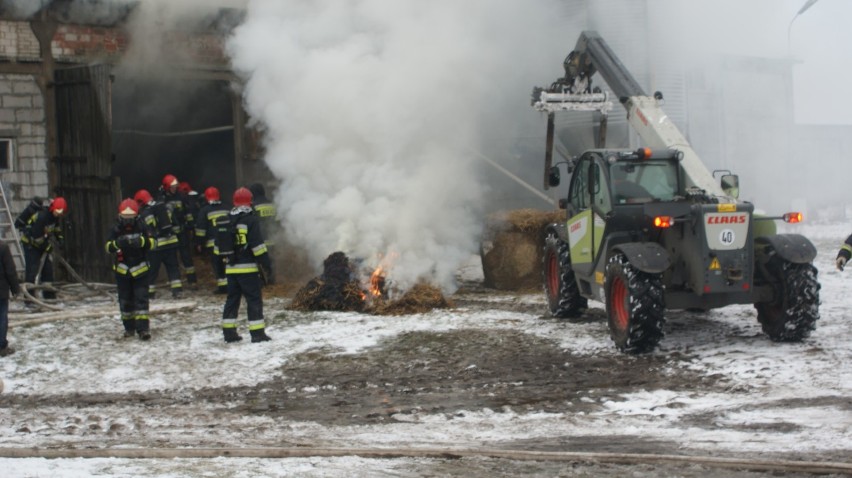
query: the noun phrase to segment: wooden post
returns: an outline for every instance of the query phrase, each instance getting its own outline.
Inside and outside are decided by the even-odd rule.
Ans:
[[[245,184],[245,163],[248,159],[248,153],[246,145],[245,126],[246,120],[245,113],[242,106],[242,97],[240,91],[231,92],[232,114],[234,127],[233,131],[234,139],[235,184],[239,186]]]
[[[54,80],[54,59],[52,55],[52,41],[57,29],[56,21],[49,17],[47,9],[43,9],[29,24],[40,45],[40,54],[42,62],[41,74],[36,79],[44,98],[44,110],[46,126],[48,194],[52,195],[53,189],[59,185],[59,175],[58,168],[53,159],[57,157],[57,128],[56,111],[55,90],[53,86]]]

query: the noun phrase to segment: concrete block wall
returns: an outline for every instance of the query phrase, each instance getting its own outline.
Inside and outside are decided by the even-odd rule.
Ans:
[[[0,173],[11,211],[15,215],[23,209],[33,196],[38,195],[46,197],[50,194],[48,190],[46,120],[43,96],[35,78],[30,75],[0,74],[0,139],[9,139],[12,144],[12,154],[10,158],[10,169]]]
[[[0,58],[9,59],[14,59],[18,61],[37,61],[40,57],[40,50],[38,41],[31,29],[29,23],[24,21],[10,21],[0,20]]]

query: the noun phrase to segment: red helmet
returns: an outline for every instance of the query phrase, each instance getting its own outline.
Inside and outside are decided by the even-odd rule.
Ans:
[[[168,189],[173,186],[178,186],[179,184],[178,180],[175,176],[171,174],[168,174],[163,177],[162,184],[164,189]]]
[[[185,181],[181,181],[178,186],[178,190],[183,193],[185,194],[189,194],[192,190],[192,189],[189,183]]]
[[[135,199],[125,198],[120,204],[118,208],[119,215],[123,217],[130,218],[134,217],[138,214],[139,206]]]
[[[216,201],[220,201],[220,194],[219,190],[215,187],[210,186],[206,189],[204,193],[205,197],[208,202]]]
[[[250,206],[253,197],[251,192],[245,187],[241,187],[235,191],[233,195],[233,204],[235,207],[244,206]]]
[[[135,193],[134,198],[138,205],[142,205],[147,204],[153,200],[152,196],[146,189],[141,189]]]
[[[55,215],[64,215],[67,210],[67,205],[66,200],[62,197],[57,197],[50,203],[49,211]]]

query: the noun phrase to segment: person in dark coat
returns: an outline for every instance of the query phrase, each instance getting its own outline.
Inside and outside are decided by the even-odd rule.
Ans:
[[[149,236],[153,239],[148,253],[149,273],[149,299],[155,298],[155,285],[161,265],[165,266],[169,281],[169,286],[174,299],[180,298],[183,288],[178,260],[178,238],[174,232],[170,213],[165,204],[154,200],[147,190],[142,189],[136,192],[134,198],[139,206],[139,216],[147,226]]]
[[[114,256],[113,268],[117,286],[119,307],[125,338],[137,335],[142,341],[151,339],[149,320],[149,264],[146,257],[152,242],[147,226],[142,218],[138,216],[139,206],[135,200],[129,198],[122,201],[119,206],[119,213],[116,223],[109,233],[105,247],[107,252]]]
[[[227,278],[225,274],[225,265],[221,256],[215,254],[215,248],[216,224],[219,219],[228,216],[230,208],[221,202],[219,189],[211,186],[205,190],[204,195],[207,202],[199,211],[194,229],[195,233],[196,247],[199,252],[206,252],[210,260],[212,269],[216,278],[216,288],[214,294],[227,294]]]
[[[25,260],[25,282],[35,283],[37,277],[41,277],[39,282],[49,284],[54,280],[52,261],[50,255],[53,246],[51,240],[55,240],[60,246],[64,239],[61,218],[67,214],[68,206],[65,199],[61,197],[56,197],[47,209],[43,209],[35,214],[28,220],[21,237]],[[57,296],[53,292],[45,290],[41,295],[46,299],[53,299]]]
[[[178,189],[180,183],[174,175],[167,174],[163,179],[159,194],[158,201],[166,205],[169,210],[171,216],[173,231],[178,240],[178,254],[186,275],[187,282],[192,285],[198,282],[191,252],[191,236],[187,236],[187,230],[194,227],[195,220],[187,205],[186,198]]]
[[[2,267],[2,271],[0,271],[0,356],[6,356],[12,354],[15,350],[8,345],[7,337],[8,325],[8,313],[10,294],[17,295],[20,293],[20,285],[18,279],[17,272],[9,246],[7,244],[0,242],[0,267]]]
[[[258,218],[251,206],[252,194],[247,188],[239,188],[233,195],[233,208],[226,218],[220,218],[217,222],[217,239],[214,244],[218,254],[225,256],[227,284],[227,297],[223,312],[222,325],[225,343],[237,342],[242,339],[237,330],[237,318],[241,300],[244,296],[247,304],[248,326],[252,343],[272,340],[266,333],[261,290],[264,281],[271,284],[274,280],[271,263],[264,240]]]

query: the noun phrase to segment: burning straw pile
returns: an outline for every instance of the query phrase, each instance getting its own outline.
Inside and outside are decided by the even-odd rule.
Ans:
[[[366,312],[379,315],[397,315],[427,312],[435,308],[447,308],[453,305],[444,298],[440,289],[427,284],[417,284],[409,290],[398,300],[389,300],[385,290],[366,290],[362,288],[358,273],[345,254],[341,252],[335,252],[326,258],[323,264],[323,273],[310,281],[297,292],[290,307],[295,310],[310,311],[326,310],[331,311],[349,311]]]

